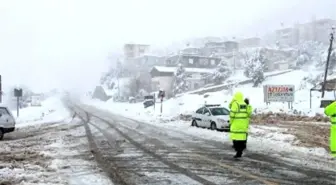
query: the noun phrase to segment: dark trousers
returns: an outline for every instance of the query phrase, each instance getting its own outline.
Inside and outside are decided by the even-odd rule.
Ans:
[[[239,141],[241,140],[233,140],[233,147],[237,153],[238,156],[241,156],[243,152],[243,150],[247,149],[246,148],[246,145],[247,141],[245,140]]]

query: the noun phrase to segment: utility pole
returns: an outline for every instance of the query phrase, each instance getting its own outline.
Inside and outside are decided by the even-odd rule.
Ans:
[[[325,92],[325,87],[327,79],[328,70],[330,57],[332,50],[333,45],[334,33],[335,28],[333,26],[332,31],[330,34],[330,43],[328,51],[327,60],[325,68],[324,80],[322,86],[322,96],[321,96],[323,99]]]

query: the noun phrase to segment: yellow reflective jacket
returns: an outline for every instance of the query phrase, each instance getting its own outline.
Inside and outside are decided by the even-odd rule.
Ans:
[[[229,106],[230,108],[230,138],[233,140],[243,140],[243,141],[247,139],[247,136],[249,121],[248,105],[244,102],[243,98],[243,94],[239,92],[237,92],[234,96]]]
[[[330,141],[329,139],[330,145],[330,151],[332,156],[335,157],[336,157],[336,101],[334,101],[334,102],[327,106],[324,111],[325,114],[330,117],[331,124],[330,131]]]

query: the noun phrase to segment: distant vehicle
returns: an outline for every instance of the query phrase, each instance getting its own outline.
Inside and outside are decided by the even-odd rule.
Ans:
[[[198,109],[192,116],[192,126],[205,128],[209,128],[212,130],[229,130],[230,126],[229,119],[229,113],[230,113],[228,109],[216,104],[214,105],[206,105]]]
[[[32,96],[31,99],[31,106],[41,106],[41,101],[40,96]]]
[[[144,103],[143,101],[144,108],[147,108],[154,105],[155,103],[155,97],[152,95],[147,95],[149,96],[144,96]]]
[[[7,107],[3,106],[0,106],[0,140],[2,140],[4,136],[4,134],[12,132],[15,130],[15,119]]]
[[[136,98],[134,97],[129,97],[129,103],[136,103]]]

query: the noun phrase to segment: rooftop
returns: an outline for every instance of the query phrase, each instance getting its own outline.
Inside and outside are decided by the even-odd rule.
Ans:
[[[199,68],[198,68],[185,68],[186,72],[189,73],[212,73],[216,70],[213,69]],[[155,69],[160,72],[173,73],[175,73],[177,69],[177,67],[173,67],[159,66],[154,66],[151,70],[151,72],[154,68]]]
[[[191,54],[183,53],[181,54],[180,54],[182,56],[186,56],[197,57],[201,58],[216,59],[221,59],[219,57],[215,57],[207,56],[199,55]],[[167,57],[168,59],[172,57],[179,56],[179,55],[179,54],[175,54],[173,55],[169,55],[171,56]]]

